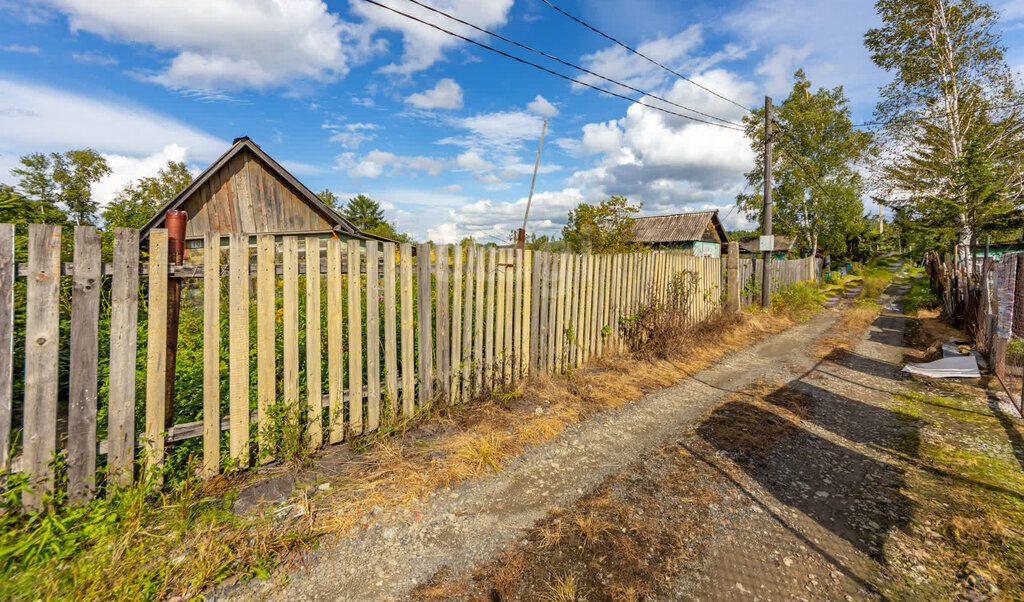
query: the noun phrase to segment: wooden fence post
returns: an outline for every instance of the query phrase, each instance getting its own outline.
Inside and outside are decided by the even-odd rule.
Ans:
[[[308,444],[311,449],[319,448],[323,442],[322,411],[322,398],[321,307],[320,238],[308,236],[305,241],[306,289],[306,366],[307,404],[306,412]]]
[[[268,234],[258,236],[257,251],[257,432],[259,462],[268,462],[272,460],[271,443],[267,438],[268,432],[270,407],[277,402],[276,347],[276,297],[277,293],[275,260],[276,252],[275,236]],[[211,369],[216,375],[219,384],[219,354],[210,357]],[[211,273],[211,285],[219,286],[220,278],[218,267],[216,274]],[[216,234],[213,250],[219,257],[220,236]],[[219,433],[219,423],[216,427]],[[217,448],[219,454],[219,442]]]
[[[154,229],[150,231],[149,241],[150,245],[148,315],[146,404],[146,436],[144,449],[147,453],[146,470],[156,467],[158,471],[162,468],[164,448],[164,425],[166,385],[166,342],[167,286],[168,277],[167,264],[168,237],[166,229]],[[158,483],[163,483],[158,473],[156,479]]]
[[[34,510],[41,510],[44,492],[52,492],[54,487],[52,457],[56,449],[56,428],[58,381],[58,356],[61,228],[56,225],[29,224],[27,300],[25,330],[25,342],[23,470],[30,476],[30,489],[24,493],[22,500],[25,507]]]
[[[71,502],[83,502],[92,498],[95,487],[98,348],[98,327],[100,291],[100,236],[95,227],[80,226],[74,228],[74,267],[71,318],[71,335],[67,458],[68,492]]]
[[[229,400],[229,411],[230,421],[229,444],[231,455],[243,468],[249,465],[249,440],[250,422],[249,399],[250,356],[249,321],[250,298],[249,235],[234,233],[229,238]],[[287,335],[290,319],[287,304],[284,315],[286,333],[285,348],[285,390],[287,395],[289,383],[289,357]],[[288,288],[286,276],[285,299],[287,303]],[[287,275],[288,265],[286,256],[285,271]],[[293,295],[298,293],[293,286]],[[297,354],[297,347],[293,353]]]
[[[204,270],[203,290],[204,312],[203,352],[203,466],[201,474],[203,478],[210,478],[218,474],[220,467],[220,284],[220,234],[215,232],[207,232],[204,238],[203,264]],[[265,341],[259,336],[257,352],[260,353],[259,345]],[[264,386],[263,376],[260,374],[260,387]],[[272,320],[269,327],[274,328]]]
[[[735,313],[739,311],[741,302],[740,298],[741,282],[739,264],[739,246],[737,241],[728,242],[728,251],[726,269],[727,295],[727,300],[726,307],[727,311]]]
[[[138,304],[139,288],[139,230],[123,228],[114,228],[113,269],[111,292],[111,314],[110,357],[108,440],[108,475],[114,485],[125,487],[132,483],[135,457],[135,420]]]
[[[379,242],[369,239],[365,243],[366,257],[366,325],[367,417],[366,432],[376,431],[380,423],[381,382],[380,359],[381,354],[379,317],[380,313],[380,296],[378,292],[379,272]]]
[[[347,263],[346,267],[347,279],[348,321],[348,352],[349,356],[348,367],[349,399],[349,430],[354,436],[363,433],[363,376],[362,353],[362,289],[360,240],[350,238],[347,242]]]
[[[399,247],[400,260],[401,340],[402,417],[406,419],[411,418],[415,409],[415,387],[416,379],[413,307],[412,245],[408,243],[401,243]]]
[[[14,287],[16,268],[14,261],[15,230],[13,224],[0,224],[0,474],[9,470],[11,420],[12,416],[13,374],[14,309]]]
[[[383,242],[384,282],[384,291],[385,373],[385,398],[390,409],[390,414],[385,418],[392,424],[397,423],[399,415],[397,343],[396,294],[396,270],[395,243],[391,242]]]
[[[434,250],[435,254],[436,289],[435,294],[435,300],[436,310],[435,314],[436,328],[435,344],[436,348],[437,382],[440,396],[444,399],[445,403],[450,403],[450,353],[449,349],[450,339],[450,326],[449,293],[448,286],[449,278],[448,245],[437,245]]]

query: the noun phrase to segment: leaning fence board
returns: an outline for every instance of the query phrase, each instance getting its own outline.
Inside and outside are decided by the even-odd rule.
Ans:
[[[581,292],[580,323],[578,327],[579,349],[579,363],[584,364],[589,357],[589,335],[590,313],[590,304],[589,297],[592,286],[592,280],[590,276],[591,256],[589,253],[582,256],[581,275]]]
[[[391,413],[384,418],[393,424],[398,418],[398,382],[396,302],[395,243],[386,241],[383,245],[384,283],[384,345],[385,381],[384,396]]]
[[[139,290],[139,230],[115,227],[114,234],[111,297],[111,328],[109,357],[108,414],[108,434],[109,448],[107,458],[109,479],[118,486],[127,486],[132,482],[135,453],[135,420],[138,300]]]
[[[344,304],[342,298],[342,245],[339,239],[333,238],[327,240],[327,337],[328,359],[328,441],[332,444],[339,443],[344,439],[343,406],[343,310]]]
[[[399,245],[400,263],[401,326],[401,346],[402,356],[401,370],[402,386],[402,417],[406,419],[410,418],[414,412],[415,376],[415,350],[413,312],[412,245],[408,243],[403,243]]]
[[[354,435],[362,434],[363,425],[363,386],[362,341],[361,277],[360,272],[361,257],[359,240],[352,239],[347,241],[347,276],[346,280],[348,305],[348,371],[349,393],[349,431]]]
[[[203,288],[204,318],[203,341],[203,461],[202,478],[210,478],[218,474],[220,469],[220,306],[220,233],[209,232],[204,235],[204,279]],[[258,335],[258,354],[266,355],[267,339]],[[273,337],[272,332],[269,339],[272,348]],[[258,322],[262,335],[264,326]],[[260,388],[265,384],[261,375]],[[273,328],[274,321],[270,321],[269,327]],[[263,303],[262,298],[258,298],[258,303]],[[262,291],[258,289],[258,295],[263,295]]]
[[[249,355],[249,236],[233,233],[230,237],[229,315],[229,412],[231,423],[229,446],[231,455],[242,468],[249,465],[249,378],[250,374]],[[287,303],[289,270],[287,249],[289,239],[286,239],[285,278],[285,302],[284,321],[286,329],[286,338],[284,346],[285,381],[286,403],[289,383],[289,359],[296,360],[289,353],[288,327],[290,322]],[[297,355],[297,338],[295,348],[292,354]],[[294,250],[294,237],[290,239]]]
[[[420,244],[417,248],[417,293],[418,301],[417,305],[418,315],[418,363],[419,389],[418,402],[420,408],[426,407],[433,398],[433,342],[431,300],[431,277],[430,244]]]
[[[166,229],[155,229],[150,232],[150,272],[148,278],[149,291],[148,306],[146,405],[146,445],[146,468],[162,465],[165,442],[162,434],[165,429],[166,380],[167,290],[168,286],[167,267],[168,236]]]
[[[15,233],[13,224],[0,224],[0,473],[8,471],[10,454],[10,435],[12,416],[13,367],[14,313],[14,280],[15,276],[14,247]]]
[[[95,487],[98,348],[98,329],[100,290],[100,237],[95,227],[80,226],[74,228],[74,260],[76,268],[73,279],[71,323],[67,460],[68,494],[72,502],[86,501],[92,497]]]
[[[266,234],[258,236],[257,249],[257,417],[258,451],[260,462],[268,462],[272,460],[271,443],[268,437],[270,407],[276,402],[277,386],[275,340],[276,342],[276,286],[275,263],[275,241],[273,235]],[[219,256],[220,235],[215,235],[215,239],[207,243],[215,245],[212,250],[207,250],[204,255]],[[216,274],[208,269],[207,273],[212,280],[210,284],[219,288],[219,268]],[[210,362],[219,362],[218,355],[210,356]],[[219,372],[217,365],[211,365],[209,369]]]
[[[462,311],[463,299],[462,295],[463,273],[463,247],[458,245],[453,248],[452,306],[451,317],[451,347],[449,393],[449,399],[453,404],[461,399],[461,392],[459,386],[459,379],[462,371],[460,366],[462,341]]]
[[[437,245],[435,249],[435,260],[436,286],[435,299],[436,310],[435,314],[436,326],[436,348],[437,380],[440,397],[449,402],[450,365],[449,346],[450,342],[449,303],[448,281],[449,277],[448,264],[448,245]]]
[[[381,398],[380,379],[381,375],[380,366],[380,328],[379,324],[380,306],[380,297],[378,293],[379,271],[379,242],[369,239],[365,244],[366,260],[366,336],[367,403],[366,431],[371,432],[377,429],[380,423],[380,406]]]
[[[321,446],[323,441],[322,422],[321,324],[321,310],[320,239],[315,237],[307,237],[305,241],[306,277],[306,337],[307,433],[309,448],[315,449]]]
[[[44,491],[54,491],[52,458],[56,448],[56,431],[58,380],[58,357],[61,230],[59,226],[29,224],[28,252],[29,274],[26,296],[28,300],[25,325],[25,342],[23,470],[29,474],[31,489],[24,492],[22,501],[27,508],[39,510]],[[162,379],[159,388],[163,391]]]

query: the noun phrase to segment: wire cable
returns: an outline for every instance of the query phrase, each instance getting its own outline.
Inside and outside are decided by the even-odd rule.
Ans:
[[[376,0],[364,0],[364,1],[415,21],[484,49],[491,51],[523,64],[533,67],[555,76],[600,92],[628,101],[632,104],[636,104],[682,118],[730,130],[744,132],[742,128],[715,122],[684,114],[647,103],[639,99],[635,99],[577,79],[552,70],[540,65],[510,54],[498,49],[476,41],[414,16],[381,3]]]
[[[410,2],[430,11],[469,27],[475,30],[518,47],[555,61],[569,67],[586,73],[645,96],[653,98],[665,103],[693,113],[731,125],[742,127],[742,124],[715,116],[669,100],[657,95],[610,78],[573,63],[536,49],[480,27],[417,0],[407,0]]]
[[[599,30],[555,5],[548,0],[540,0],[550,7],[583,26],[609,40],[630,52],[637,55],[651,63],[676,76],[719,98],[750,112],[751,109],[700,84],[653,59],[613,37]]]

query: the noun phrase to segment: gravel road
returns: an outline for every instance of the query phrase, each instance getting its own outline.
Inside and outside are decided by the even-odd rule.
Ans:
[[[836,322],[839,313],[824,310],[805,322],[739,352],[729,355],[692,377],[615,410],[606,411],[573,426],[548,443],[536,446],[507,464],[493,477],[467,482],[448,491],[436,493],[421,505],[399,514],[378,512],[365,519],[366,528],[316,552],[305,570],[295,570],[283,588],[257,581],[211,598],[258,598],[300,600],[363,600],[401,597],[443,565],[464,569],[490,558],[555,508],[568,506],[602,481],[696,424],[719,400],[757,380],[787,381],[811,368],[817,360],[808,353],[812,342]]]

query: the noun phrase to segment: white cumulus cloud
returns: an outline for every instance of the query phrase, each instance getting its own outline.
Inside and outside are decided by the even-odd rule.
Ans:
[[[362,26],[344,22],[319,0],[209,0],[202,2],[182,0],[143,1],[129,0],[42,0],[67,16],[72,32],[86,31],[117,42],[146,45],[172,55],[165,69],[141,76],[173,89],[212,90],[267,89],[303,79],[327,82],[335,81],[346,74],[351,63],[379,48],[371,44]]]
[[[420,109],[460,109],[463,105],[463,90],[456,81],[450,78],[445,78],[438,81],[434,88],[410,95],[404,101]]]
[[[551,118],[557,115],[560,111],[552,103],[539,94],[527,106],[528,110],[543,117]]]

